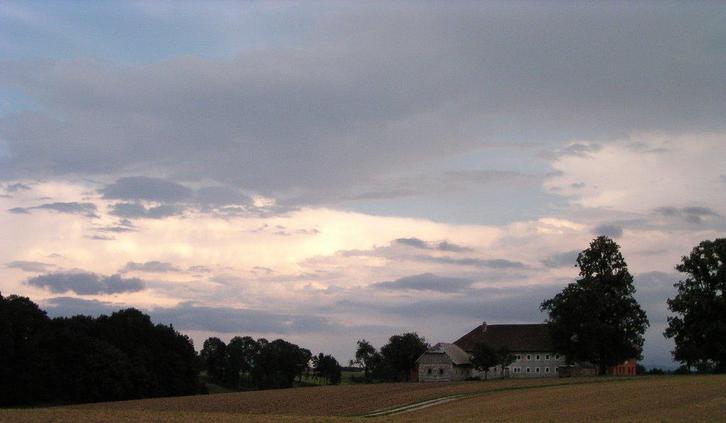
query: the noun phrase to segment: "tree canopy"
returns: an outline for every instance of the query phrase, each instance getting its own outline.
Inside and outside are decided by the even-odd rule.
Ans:
[[[191,340],[169,326],[153,324],[148,316],[136,309],[127,309],[96,318],[85,316],[51,319],[35,304],[27,298],[12,295],[8,297],[0,296],[0,404],[10,405],[46,402],[85,402],[193,394],[200,391],[198,361]]]
[[[632,276],[616,242],[605,236],[600,236],[593,240],[588,248],[578,255],[577,264],[580,269],[579,278],[554,297],[541,303],[541,309],[549,313],[548,321],[556,349],[565,354],[569,361],[580,360],[589,361],[597,365],[602,375],[609,366],[615,365],[631,358],[640,358],[642,351],[645,331],[649,325],[648,318],[634,297],[635,289]]]
[[[691,251],[690,256],[684,256],[676,269],[685,274],[685,278],[674,285],[678,290],[677,296],[667,301],[668,309],[677,315],[668,317],[668,326],[664,335],[675,340],[674,358],[685,364],[687,369],[694,366],[704,370],[726,371],[726,296],[726,237],[711,241],[703,241]]]
[[[405,334],[391,336],[388,343],[381,348],[381,354],[385,362],[387,362],[394,371],[396,380],[410,381],[412,371],[416,368],[416,360],[430,347],[424,338],[415,333],[403,333]]]

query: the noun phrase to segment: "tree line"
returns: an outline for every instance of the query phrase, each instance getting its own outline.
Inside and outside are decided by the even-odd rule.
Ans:
[[[170,325],[154,324],[148,315],[134,308],[125,309],[95,318],[87,316],[49,318],[46,312],[28,298],[14,295],[3,297],[0,293],[0,406],[38,404],[110,401],[206,393],[206,387],[200,380],[200,372],[205,369],[210,381],[230,389],[266,389],[290,387],[305,374],[331,384],[339,383],[341,378],[340,366],[334,357],[320,353],[316,356],[306,349],[280,339],[269,342],[264,339],[255,340],[250,337],[235,337],[227,344],[216,338],[208,338],[198,355],[190,338],[178,332]]]
[[[379,351],[364,339],[358,341],[354,360],[350,363],[362,367],[364,371],[363,379],[353,379],[358,382],[391,382],[410,381],[413,373],[416,368],[416,361],[430,346],[426,339],[413,332],[390,336],[388,343],[381,347]]]
[[[199,380],[199,362],[191,340],[168,326],[152,323],[148,315],[132,308],[95,318],[86,316],[62,317],[50,319],[45,312],[27,298],[13,295],[6,297],[0,296],[0,406],[39,403],[66,403],[123,400],[128,399],[196,394],[202,390]]]
[[[300,383],[305,375],[328,384],[339,384],[341,379],[341,367],[333,356],[320,353],[315,357],[309,350],[281,339],[269,342],[263,338],[256,340],[248,336],[234,336],[227,345],[217,337],[211,337],[206,340],[200,353],[201,366],[206,372],[210,382],[233,390],[246,389],[267,389],[292,387],[296,378]]]

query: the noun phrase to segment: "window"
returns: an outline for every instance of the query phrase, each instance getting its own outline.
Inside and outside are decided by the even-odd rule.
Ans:
[[[556,354],[555,357],[556,360],[559,360],[560,359],[560,355],[558,354]]]
[[[550,360],[550,355],[548,354],[545,355],[545,360]]]
[[[527,373],[530,373],[531,371],[530,367],[527,367],[526,370]]]
[[[528,354],[527,356],[527,360],[531,360],[531,355]]]
[[[516,355],[516,360],[521,360],[522,356],[519,354]]]
[[[442,368],[437,369],[439,370],[439,375],[443,375],[444,373],[444,369]]]
[[[427,370],[427,374],[430,375],[432,374],[432,368],[428,368]]]
[[[549,373],[550,372],[550,368],[549,367],[545,367],[544,370],[545,373]]]
[[[540,360],[540,356],[538,353],[535,358],[536,360]]]

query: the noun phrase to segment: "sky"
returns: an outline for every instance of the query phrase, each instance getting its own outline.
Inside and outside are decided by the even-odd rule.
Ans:
[[[577,278],[576,257],[599,234],[616,239],[635,279],[636,297],[649,316],[643,364],[671,367],[672,342],[662,336],[668,314],[665,300],[675,295],[676,265],[700,241],[725,236],[726,217],[726,5],[718,2],[302,2],[45,2],[4,0],[0,10],[0,292],[28,296],[53,316],[108,313],[131,305],[191,336],[198,349],[207,336],[284,338],[317,352],[333,353],[343,364],[353,357],[356,340],[366,338],[379,348],[390,335],[414,330],[431,342],[452,342],[480,324],[543,322],[538,306]]]

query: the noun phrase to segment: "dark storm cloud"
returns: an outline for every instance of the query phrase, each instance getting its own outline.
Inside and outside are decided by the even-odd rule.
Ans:
[[[593,230],[593,235],[603,235],[612,238],[620,238],[623,234],[623,228],[620,226],[612,224],[603,224],[596,226]]]
[[[134,292],[142,290],[145,284],[140,278],[125,278],[119,275],[104,276],[89,272],[73,270],[75,271],[55,272],[29,278],[25,283],[32,286],[45,288],[54,293],[58,293],[73,292],[80,295],[111,294],[127,292]]]
[[[46,263],[34,261],[12,261],[8,263],[7,262],[6,267],[19,269],[26,272],[35,272],[39,273],[41,272],[45,272],[55,267],[53,264]]]
[[[135,271],[136,272],[164,273],[169,272],[177,272],[181,270],[172,264],[167,262],[155,261],[148,261],[141,263],[133,262],[129,262],[118,272],[122,273]]]
[[[435,291],[445,293],[459,292],[469,287],[473,281],[468,279],[461,278],[440,276],[429,273],[425,273],[401,278],[392,281],[376,283],[372,285],[375,288],[390,290],[405,290],[428,291]]]
[[[274,43],[253,49],[242,49],[234,60],[186,56],[145,64],[117,64],[86,59],[49,62],[4,61],[0,66],[0,86],[20,93],[39,106],[0,117],[0,134],[11,159],[3,159],[2,176],[46,174],[105,174],[162,172],[173,180],[208,179],[277,197],[294,196],[301,202],[317,191],[337,199],[354,187],[423,160],[433,160],[492,145],[544,139],[555,147],[571,139],[599,139],[601,143],[639,131],[717,131],[725,128],[721,110],[726,109],[726,64],[719,48],[726,38],[718,4],[635,4],[624,7],[610,3],[560,4],[555,14],[549,4],[429,3],[360,3],[336,15],[326,15],[297,40],[294,48]],[[136,191],[117,186],[107,194],[120,199],[136,196],[183,195],[185,191]],[[585,154],[584,144],[567,147],[569,154]]]
[[[184,200],[188,198],[192,195],[192,190],[180,184],[162,179],[142,176],[134,176],[121,178],[101,189],[100,192],[104,198],[109,199],[134,201],[143,200],[159,202],[176,202]]]
[[[550,256],[542,260],[542,264],[547,267],[553,268],[570,266],[574,266],[576,262],[579,252],[578,250],[570,250],[572,251],[567,251],[550,255]]]

